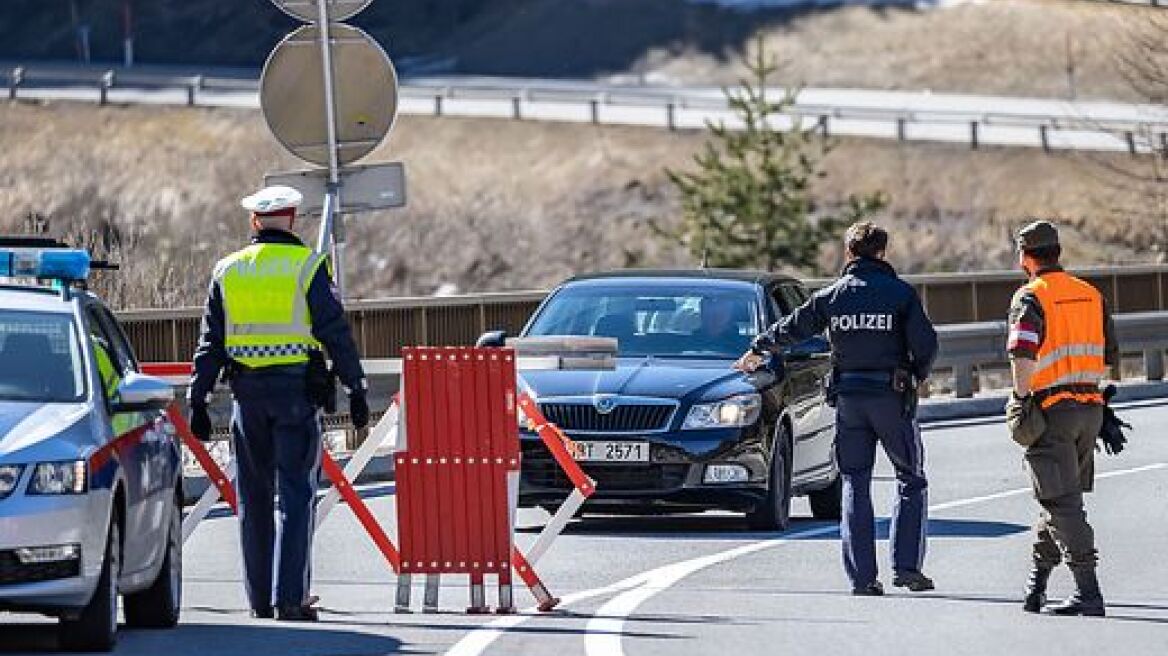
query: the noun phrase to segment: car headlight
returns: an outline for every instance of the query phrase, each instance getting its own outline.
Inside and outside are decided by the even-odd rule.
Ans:
[[[15,488],[20,478],[23,469],[23,465],[0,465],[0,499],[7,497]]]
[[[759,393],[734,396],[716,403],[700,404],[692,406],[681,429],[704,429],[748,426],[754,423],[758,418],[761,411],[762,401]]]
[[[36,466],[29,484],[28,494],[49,495],[81,494],[87,492],[87,466],[84,460],[73,461],[41,463]]]

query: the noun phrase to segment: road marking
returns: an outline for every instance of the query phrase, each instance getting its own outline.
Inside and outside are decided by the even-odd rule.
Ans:
[[[837,531],[838,526],[832,526],[829,530],[817,529],[794,534],[784,539],[753,544],[740,548],[659,568],[649,573],[641,586],[618,595],[598,609],[587,625],[585,643],[587,656],[624,656],[622,641],[625,619],[647,600],[677,583],[683,578],[710,566],[773,546],[778,546],[802,538]],[[929,506],[930,513],[975,505],[1031,493],[1031,487],[1027,486],[988,495],[957,500]],[[1104,479],[1162,469],[1168,467],[1168,462],[1149,465],[1099,474],[1096,479]]]
[[[590,599],[616,593],[620,593],[596,611],[586,627],[585,647],[589,656],[623,656],[622,635],[626,618],[647,600],[674,585],[686,577],[705,568],[770,548],[839,531],[835,524],[796,532],[779,538],[751,543],[721,552],[661,567],[632,576],[607,586],[564,596],[560,606],[566,606]],[[534,617],[555,617],[539,613],[535,608],[529,608],[516,615],[500,618],[470,632],[446,652],[446,656],[479,656],[504,634]],[[991,494],[931,505],[929,511],[934,512],[975,505],[1030,493],[1030,486]],[[1096,474],[1096,479],[1106,479],[1168,468],[1168,463],[1156,463],[1139,467]]]

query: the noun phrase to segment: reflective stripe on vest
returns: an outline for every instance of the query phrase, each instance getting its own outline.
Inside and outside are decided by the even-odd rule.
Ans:
[[[1077,390],[1058,391],[1053,388],[1070,385],[1097,385],[1105,378],[1107,371],[1105,360],[1105,344],[1102,296],[1093,286],[1064,272],[1053,272],[1042,275],[1025,286],[1036,295],[1042,308],[1045,321],[1045,335],[1037,355],[1036,369],[1031,379],[1031,388],[1037,392],[1048,390],[1054,392],[1043,399],[1042,408],[1048,408],[1065,399],[1083,403],[1103,403],[1102,394]]]
[[[312,335],[312,325],[306,297],[309,285],[325,258],[304,246],[284,244],[254,244],[220,261],[216,268],[215,279],[222,293],[225,318],[225,346],[230,358],[248,367],[302,364],[308,361],[308,351],[321,348]]]

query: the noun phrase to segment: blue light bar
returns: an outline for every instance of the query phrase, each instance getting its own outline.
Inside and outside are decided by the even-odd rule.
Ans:
[[[71,249],[50,249],[0,248],[0,277],[21,277],[75,281],[86,280],[90,270],[90,257],[88,251]]]

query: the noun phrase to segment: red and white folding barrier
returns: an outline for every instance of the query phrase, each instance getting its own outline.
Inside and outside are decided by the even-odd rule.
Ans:
[[[516,572],[535,596],[540,610],[549,611],[558,605],[533,568],[596,486],[569,454],[570,440],[554,425],[547,421],[530,395],[517,389],[517,363],[521,369],[557,369],[564,363],[559,357],[516,358],[513,349],[423,348],[405,349],[405,360],[365,361],[367,374],[403,374],[403,390],[342,471],[326,449],[322,455],[322,470],[334,485],[317,506],[316,527],[322,525],[339,500],[344,498],[399,579],[396,610],[408,612],[411,574],[427,573],[425,608],[436,608],[441,573],[464,573],[471,576],[471,612],[487,612],[484,576],[498,575],[500,590],[498,612],[514,612],[511,576]],[[575,486],[526,556],[514,544],[514,517],[517,503],[519,470],[518,412],[523,412]],[[381,446],[401,444],[395,459],[399,532],[403,551],[399,552],[352,485]],[[167,411],[183,440],[207,474],[211,484],[183,521],[184,542],[221,497],[237,512],[233,483],[234,461],[223,470],[200,441],[195,438],[175,405]],[[188,383],[191,367],[188,363],[143,364],[143,372],[167,378],[177,385]]]

